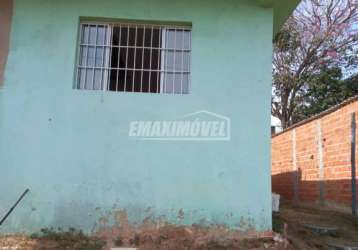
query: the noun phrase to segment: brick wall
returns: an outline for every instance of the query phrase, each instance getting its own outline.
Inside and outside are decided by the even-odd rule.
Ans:
[[[356,112],[358,121],[358,97],[355,97],[317,116],[296,125],[277,135],[273,136],[272,141],[272,191],[281,194],[284,198],[298,200],[296,201],[331,203],[345,205],[351,205],[351,121],[352,113]],[[358,158],[358,152],[356,147],[357,156]]]

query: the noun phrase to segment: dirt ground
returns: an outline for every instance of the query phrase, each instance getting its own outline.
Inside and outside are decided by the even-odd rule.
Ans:
[[[329,246],[335,245],[344,246],[351,246],[358,247],[358,218],[346,213],[331,210],[317,206],[310,205],[300,206],[296,206],[291,203],[285,203],[281,205],[279,214],[273,216],[273,227],[276,232],[284,233],[284,224],[287,224],[286,234],[290,243],[294,249],[335,249]],[[317,231],[313,231],[306,225],[314,225],[323,227],[336,228],[335,232],[324,234],[318,234]]]
[[[12,236],[0,237],[0,250],[68,250],[109,250],[112,248],[131,247],[140,250],[229,250],[262,249],[279,250],[285,248],[283,240],[275,241],[271,238],[259,239],[255,238],[249,239],[243,237],[235,232],[222,229],[216,230],[192,227],[182,227],[166,226],[159,229],[136,234],[130,239],[126,239],[119,235],[117,238],[113,239],[109,242],[100,238],[90,238],[82,235],[81,233],[75,232],[70,233],[66,232],[62,233],[54,232],[37,237],[31,236]]]
[[[279,233],[274,235],[274,237],[262,239],[253,238],[249,239],[243,237],[241,233],[228,230],[224,228],[204,228],[197,226],[185,227],[165,226],[155,230],[148,230],[131,235],[130,237],[119,235],[114,239],[106,239],[95,237],[88,237],[73,228],[68,231],[45,229],[38,234],[30,236],[6,236],[0,237],[0,250],[63,250],[67,249],[76,250],[106,250],[112,247],[134,247],[140,250],[227,250],[250,249],[297,249],[301,250],[308,249],[334,249],[329,247],[329,245],[358,244],[358,218],[352,216],[348,214],[326,210],[311,206],[296,206],[289,203],[282,205],[279,214],[274,215],[273,220],[273,224],[274,230]],[[334,233],[320,234],[306,227],[307,224],[312,224],[320,226],[334,227],[337,229]]]

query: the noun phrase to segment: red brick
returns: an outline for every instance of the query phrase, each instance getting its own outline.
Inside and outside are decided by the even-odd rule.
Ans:
[[[296,165],[300,172],[299,189],[299,199],[306,201],[318,201],[319,197],[319,167],[317,135],[317,121],[320,120],[322,132],[322,136],[324,173],[325,199],[331,201],[348,205],[351,201],[351,183],[350,185],[351,171],[350,155],[351,147],[351,116],[352,112],[356,112],[358,117],[358,100],[342,107],[339,109],[324,116],[295,128],[296,134]],[[292,133],[292,129],[285,132],[272,138],[272,187],[273,191],[278,193],[289,199],[293,199],[294,171],[292,152],[293,152]],[[357,167],[358,165],[358,152],[357,154]]]

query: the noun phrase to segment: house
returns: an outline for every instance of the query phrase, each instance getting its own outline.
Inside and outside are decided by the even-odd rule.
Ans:
[[[131,225],[141,225],[145,220],[184,224],[224,225],[241,230],[254,229],[258,232],[271,230],[270,131],[271,61],[273,36],[298,3],[298,0],[233,0],[223,1],[180,0],[131,0],[60,0],[1,0],[1,55],[8,55],[0,92],[0,164],[1,168],[0,195],[0,215],[5,214],[24,190],[31,190],[2,226],[2,233],[33,232],[45,227],[74,227],[90,232],[101,226],[112,226],[116,212],[123,213]],[[8,32],[11,23],[10,38]]]

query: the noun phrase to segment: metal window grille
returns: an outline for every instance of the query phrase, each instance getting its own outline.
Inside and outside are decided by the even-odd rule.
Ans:
[[[130,92],[161,93],[168,94],[186,94],[190,93],[191,71],[191,27],[185,27],[142,24],[132,24],[116,23],[112,24],[100,23],[81,23],[80,28],[79,51],[77,71],[76,89]]]

